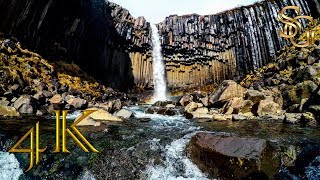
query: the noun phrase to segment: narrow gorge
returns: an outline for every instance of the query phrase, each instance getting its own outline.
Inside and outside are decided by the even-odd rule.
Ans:
[[[4,0],[0,0],[0,16],[3,17],[0,23],[0,31],[11,36],[16,37],[32,49],[51,59],[66,59],[74,62],[109,86],[124,90],[135,86],[143,88],[153,86],[152,52],[152,44],[150,23],[146,21],[144,17],[135,18],[130,15],[129,11],[114,3],[102,0],[79,1],[71,0],[67,2],[56,0],[30,0],[9,2]],[[302,6],[302,14],[318,17],[320,13],[319,2],[315,0],[281,0],[277,1],[269,0],[249,6],[236,8],[232,10],[212,15],[200,15],[194,14],[179,16],[173,14],[157,25],[160,32],[163,54],[165,62],[168,83],[170,88],[195,87],[221,82],[226,79],[238,79],[272,61],[280,49],[287,44],[286,40],[279,37],[278,30],[282,25],[277,18],[279,10],[288,5]]]

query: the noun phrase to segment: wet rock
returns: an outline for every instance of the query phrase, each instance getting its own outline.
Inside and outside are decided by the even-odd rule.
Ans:
[[[147,114],[154,114],[155,113],[155,109],[150,107],[150,109],[149,107],[146,111]]]
[[[193,100],[193,96],[191,95],[184,95],[179,101],[180,105],[184,106],[184,107],[191,103]]]
[[[296,124],[300,122],[302,115],[301,113],[286,113],[285,116],[284,123],[292,124]]]
[[[243,121],[248,119],[247,116],[239,114],[233,114],[232,117],[232,121]]]
[[[153,106],[165,107],[170,104],[174,104],[174,102],[170,101],[159,101],[155,103],[154,102]]]
[[[121,119],[117,117],[102,109],[95,108],[91,108],[87,110],[96,110],[95,112],[91,114],[87,117],[84,119],[88,120],[86,119],[94,120],[99,122],[100,121],[106,121],[119,122],[123,121]]]
[[[91,118],[87,118],[83,119],[79,124],[76,125],[79,126],[93,126],[97,127],[101,125],[101,122],[99,122]],[[77,120],[76,118],[75,122]]]
[[[146,123],[151,121],[151,119],[149,118],[139,118],[139,121],[143,123]]]
[[[115,114],[115,116],[120,117],[126,119],[128,119],[133,116],[133,113],[131,111],[124,109],[123,109],[119,111]]]
[[[19,112],[13,107],[9,106],[5,106],[0,104],[0,116],[9,117],[16,117],[20,116]]]
[[[272,121],[279,122],[279,123],[284,121],[285,117],[285,116],[284,114],[280,115],[282,114],[277,115],[271,114],[267,114],[265,115],[264,115],[260,117],[262,119],[260,120],[268,121]]]
[[[164,107],[169,108],[175,108],[177,107],[173,104],[168,104]]]
[[[266,150],[267,145],[266,141],[262,139],[252,138],[228,137],[222,137],[216,136],[206,133],[199,133],[192,137],[191,141],[188,146],[187,151],[188,155],[197,166],[203,171],[209,174],[212,178],[227,179],[241,179],[250,177],[253,174],[261,174],[265,177],[268,177],[266,173],[271,173],[263,171],[267,170],[271,169],[262,169],[260,162],[264,162],[264,157]]]
[[[176,113],[170,108],[160,108],[157,112],[157,114],[166,115],[170,116],[174,116]]]
[[[317,127],[318,125],[317,121],[316,120],[314,115],[310,112],[305,112],[307,113],[303,113],[301,119],[301,123],[305,125],[307,125],[311,127]]]
[[[209,101],[210,104],[213,105],[218,102],[229,100],[229,99],[237,97],[242,98],[246,92],[245,88],[244,88],[235,82],[236,81],[227,80],[222,83],[210,98]]]
[[[232,120],[232,115],[218,114],[214,114],[213,116],[213,120],[218,121],[228,121]]]

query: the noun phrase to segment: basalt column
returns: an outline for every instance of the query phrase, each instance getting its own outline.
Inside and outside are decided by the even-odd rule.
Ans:
[[[311,15],[316,18],[319,17],[319,3],[315,0],[286,0],[272,1],[267,0],[253,5],[238,8],[218,14],[201,16],[202,15],[193,14],[181,16],[173,15],[166,18],[163,22],[159,24],[162,34],[163,54],[166,61],[169,85],[172,87],[179,87],[183,86],[194,87],[214,83],[218,83],[226,79],[236,79],[261,67],[274,59],[278,50],[288,43],[287,41],[279,36],[278,32],[283,26],[277,18],[278,13],[284,6],[293,5],[301,7],[301,13],[305,15]],[[302,21],[303,25],[306,26],[306,22]],[[294,11],[290,15],[295,16]]]

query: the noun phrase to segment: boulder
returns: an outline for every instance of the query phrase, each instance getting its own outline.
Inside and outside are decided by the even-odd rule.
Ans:
[[[116,113],[115,116],[120,117],[126,119],[128,119],[133,116],[133,113],[131,111],[124,109],[122,109]]]
[[[277,114],[281,113],[282,109],[281,111],[280,105],[274,102],[269,99],[264,100],[260,101],[259,105],[256,112],[252,112],[255,114],[259,116],[262,116],[270,114]]]
[[[192,102],[190,103],[185,107],[185,111],[190,112],[192,112],[199,108],[203,107],[203,104],[199,103]]]
[[[302,115],[301,113],[286,113],[285,116],[284,123],[292,124],[296,124],[300,122]]]
[[[231,99],[230,99],[226,105],[224,106],[223,111],[224,113],[228,115],[242,113],[246,113],[251,112],[253,105],[252,101],[248,100],[243,100],[243,98],[236,97]]]
[[[166,115],[170,116],[174,116],[176,113],[170,108],[160,108],[157,112],[157,114]]]
[[[248,119],[248,117],[244,115],[240,114],[233,114],[232,117],[232,121],[243,121]]]
[[[248,90],[246,94],[246,99],[251,101],[255,104],[259,103],[260,101],[265,99],[265,97],[263,93],[259,91],[255,90]]]
[[[101,125],[101,122],[98,122],[90,118],[86,118],[84,119],[78,124],[76,125],[79,126],[93,126],[97,127]],[[79,119],[75,119],[75,121],[77,120]]]
[[[174,104],[174,102],[170,101],[159,101],[155,103],[154,102],[153,106],[165,107],[170,104]]]
[[[0,101],[0,105],[7,106],[11,103],[5,98],[2,98]]]
[[[96,110],[95,112],[91,114],[87,117],[84,119],[89,119],[97,121],[106,121],[119,122],[123,121],[121,119],[117,117],[102,109],[95,108],[91,108],[87,110]]]
[[[192,118],[203,119],[208,119],[212,120],[213,119],[213,115],[210,115],[209,112],[208,108],[204,107],[200,108],[199,108],[195,111],[190,114],[192,114]],[[190,117],[189,119],[191,119]]]
[[[168,104],[164,107],[169,108],[175,108],[177,107],[173,104]]]
[[[147,109],[146,112],[148,114],[154,114],[155,113],[155,109],[151,107]]]
[[[32,102],[33,100],[31,96],[27,95],[23,95],[19,97],[14,103],[14,108],[18,110],[21,114],[32,114],[34,111],[34,107],[33,109]]]
[[[267,145],[266,140],[262,139],[254,138],[228,137],[221,137],[206,133],[199,133],[192,137],[187,149],[187,154],[191,159],[199,168],[201,170],[213,178],[226,179],[249,179],[253,174],[258,175],[256,178],[268,179],[268,176],[272,176],[277,172],[280,165],[279,163],[274,163],[274,168],[266,168],[261,166],[262,163],[273,157],[266,156]]]
[[[311,127],[317,127],[317,123],[318,124],[316,120],[314,115],[310,112],[305,112],[307,113],[303,113],[301,119],[301,121],[300,122],[305,125],[307,125]]]
[[[67,104],[71,105],[72,106],[77,109],[83,109],[87,108],[88,104],[86,100],[79,98],[74,98],[73,96],[67,100]]]
[[[19,112],[17,112],[17,110],[13,107],[9,106],[5,106],[0,104],[0,116],[9,117],[16,117],[20,116]]]
[[[61,95],[59,94],[54,95],[50,100],[49,98],[49,100],[51,104],[61,104],[63,101],[63,99]]]
[[[218,114],[214,114],[213,116],[213,120],[218,121],[227,121],[232,120],[232,115]]]
[[[228,100],[232,98],[238,97],[242,98],[246,92],[246,89],[241,86],[234,81],[230,80],[227,80],[223,82],[222,83],[214,93],[210,96],[209,100],[209,104],[213,105],[217,103],[218,102],[220,102]]]
[[[193,96],[191,95],[184,95],[179,101],[180,105],[184,106],[184,107],[191,103],[193,100]]]

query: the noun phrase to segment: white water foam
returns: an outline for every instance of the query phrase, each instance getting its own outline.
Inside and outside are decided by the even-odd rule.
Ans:
[[[165,66],[163,60],[163,58],[161,52],[161,45],[160,38],[157,26],[153,24],[151,24],[152,36],[152,44],[153,52],[152,50],[153,62],[153,76],[154,90],[154,94],[152,100],[153,102],[162,101],[166,101],[168,100],[167,91],[167,85],[165,71]]]
[[[85,169],[82,174],[80,178],[78,179],[81,180],[96,180],[96,178],[94,176],[89,170]]]
[[[146,171],[147,175],[150,180],[156,180],[160,179],[165,180],[185,180],[189,179],[206,180],[208,179],[205,174],[201,172],[201,171],[196,165],[192,163],[190,159],[186,156],[185,149],[191,138],[196,133],[192,133],[187,135],[180,139],[174,141],[169,145],[166,146],[165,161],[163,165],[153,166],[149,166]]]
[[[18,161],[15,157],[14,154],[11,154],[7,152],[1,152],[0,150],[0,179],[3,180],[18,180],[21,175],[23,174],[23,170],[20,167],[20,165]]]

